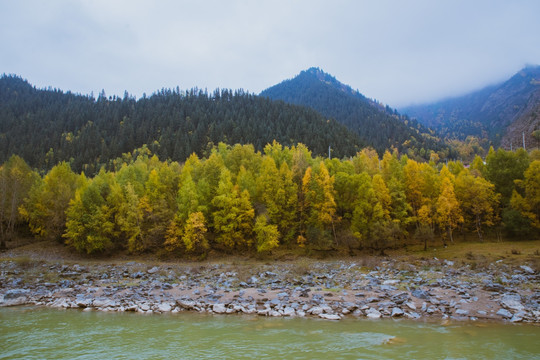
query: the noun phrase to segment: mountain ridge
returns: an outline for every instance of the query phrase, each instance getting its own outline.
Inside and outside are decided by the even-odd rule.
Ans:
[[[290,146],[302,142],[316,155],[324,155],[330,143],[337,157],[354,156],[360,149],[361,139],[341,124],[324,117],[314,110],[305,107],[274,101],[238,90],[215,90],[212,94],[196,89],[185,91],[161,89],[149,97],[137,99],[128,96],[107,98],[101,94],[97,99],[58,90],[39,90],[20,77],[3,75],[0,79],[0,162],[5,161],[12,154],[18,154],[33,167],[44,170],[61,161],[70,161],[73,169],[91,174],[111,161],[146,144],[155,153],[162,159],[183,161],[194,152],[200,156],[208,149],[209,144],[224,142],[228,144],[252,144],[256,150],[261,151],[265,145],[275,140],[284,145]]]
[[[517,144],[521,144],[523,135],[525,135],[526,143],[533,144],[539,140],[534,138],[533,133],[540,128],[540,66],[529,65],[519,71],[507,80],[464,95],[431,103],[409,106],[400,110],[425,125],[433,128],[448,138],[455,138],[463,140],[468,136],[475,136],[497,147],[510,148]]]
[[[339,81],[319,68],[313,67],[302,71],[294,78],[285,80],[280,83],[262,91],[259,95],[270,98],[309,107],[319,112],[324,116],[335,119],[357,134],[367,145],[371,146],[381,153],[388,149],[395,148],[402,152],[412,152],[423,157],[429,157],[430,150],[447,152],[446,156],[450,155],[451,150],[437,138],[435,133],[407,117],[401,115],[395,110],[368,98],[364,95]]]

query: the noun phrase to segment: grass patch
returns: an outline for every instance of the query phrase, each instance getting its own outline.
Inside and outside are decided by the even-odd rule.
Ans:
[[[480,242],[458,241],[448,244],[448,248],[440,247],[432,247],[424,252],[422,244],[416,244],[408,245],[406,250],[404,249],[388,251],[390,257],[406,258],[408,262],[413,263],[412,258],[422,259],[423,258],[434,258],[452,260],[457,259],[466,260],[467,262],[474,261],[481,263],[486,262],[488,263],[503,259],[508,263],[515,265],[522,265],[524,261],[534,262],[535,260],[540,258],[540,240],[532,240],[528,241],[522,241]]]

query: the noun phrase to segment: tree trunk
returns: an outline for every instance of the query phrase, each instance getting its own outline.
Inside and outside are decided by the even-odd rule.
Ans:
[[[451,243],[454,243],[453,240],[452,228],[449,226],[450,227],[447,227],[448,238],[449,237]]]
[[[478,234],[479,238],[480,241],[483,242],[483,238],[480,223],[480,219],[478,215],[476,218],[476,230]]]

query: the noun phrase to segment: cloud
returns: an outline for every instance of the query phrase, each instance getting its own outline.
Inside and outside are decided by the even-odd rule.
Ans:
[[[138,96],[166,87],[237,88],[258,92],[311,66],[318,66],[368,96],[396,106],[459,94],[509,77],[527,63],[540,64],[540,47],[534,46],[540,25],[536,18],[540,10],[540,3],[536,1],[364,1],[226,1],[74,1],[60,0],[48,2],[22,0],[2,2],[4,20],[0,25],[0,39],[4,53],[0,60],[0,71],[19,74],[40,87],[51,86],[83,93],[104,91],[122,96],[124,89]]]

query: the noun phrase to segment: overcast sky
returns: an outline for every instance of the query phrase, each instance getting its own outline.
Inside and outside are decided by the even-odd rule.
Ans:
[[[160,88],[240,88],[257,93],[312,66],[319,67],[365,95],[395,107],[457,95],[506,79],[528,64],[540,64],[540,1],[455,0],[395,1],[372,0],[368,1],[312,0],[224,1],[47,0],[0,0],[0,73],[19,75],[38,87],[53,87],[84,94],[104,92],[122,96],[125,90],[138,97],[145,92],[149,95]]]

